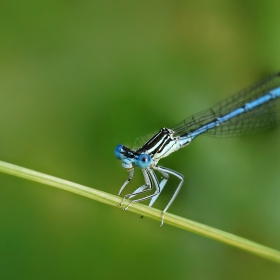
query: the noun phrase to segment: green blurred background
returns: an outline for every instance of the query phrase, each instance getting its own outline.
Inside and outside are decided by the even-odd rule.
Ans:
[[[0,1],[0,160],[6,161],[111,193],[116,194],[127,177],[127,173],[115,157],[113,151],[116,145],[122,143],[133,147],[137,138],[151,135],[164,126],[171,127],[190,115],[203,110],[271,74],[280,70],[280,1],[274,1],[111,1]],[[280,269],[277,264],[215,241],[166,225],[159,229],[159,222],[145,218],[54,188],[0,173],[0,279],[267,279],[280,279]],[[239,138],[217,139],[201,136],[185,149],[159,162],[185,175],[186,180],[179,196],[171,207],[170,212],[241,236],[279,250],[280,246],[280,128],[268,132]],[[162,209],[179,181],[172,178],[155,206]],[[138,171],[130,188],[135,189],[144,180]]]

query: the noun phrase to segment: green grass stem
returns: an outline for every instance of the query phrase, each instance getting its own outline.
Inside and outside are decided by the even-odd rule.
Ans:
[[[165,213],[165,223],[183,229],[199,234],[236,247],[273,261],[280,263],[280,252],[278,251],[243,238],[203,224],[196,222],[168,213]],[[6,162],[0,161],[0,172],[1,172],[47,185],[68,191],[103,203],[118,207],[121,201],[120,197],[88,187],[39,172],[15,165]],[[161,211],[157,209],[141,204],[136,204],[131,205],[127,210],[135,213],[161,221]]]

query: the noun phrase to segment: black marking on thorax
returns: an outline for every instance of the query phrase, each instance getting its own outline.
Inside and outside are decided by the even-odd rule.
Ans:
[[[170,131],[166,128],[162,128],[162,129],[144,144],[141,148],[136,151],[138,153],[148,153],[151,155],[149,156],[153,156],[157,153],[160,153],[168,143],[172,140]]]

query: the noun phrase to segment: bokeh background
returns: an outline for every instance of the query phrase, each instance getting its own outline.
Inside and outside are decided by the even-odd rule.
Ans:
[[[68,1],[52,0],[46,1],[0,1],[0,160],[12,163],[108,192],[115,195],[127,177],[127,173],[113,154],[115,146],[121,143],[134,147],[164,126],[171,127],[190,115],[203,110],[273,73],[280,70],[280,1],[170,1]],[[6,175],[0,173],[0,279],[9,279],[280,279],[279,265],[235,248],[170,226],[158,227],[159,223],[58,189]],[[171,168],[185,175],[185,183],[170,212],[235,234],[280,250],[280,128],[268,132],[239,138],[219,139],[200,136],[188,147],[161,161],[161,165]],[[172,178],[155,206],[163,209],[178,182]],[[130,187],[135,189],[144,180],[138,171]]]

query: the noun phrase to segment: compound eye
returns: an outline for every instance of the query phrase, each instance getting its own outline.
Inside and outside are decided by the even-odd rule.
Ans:
[[[114,151],[115,156],[119,159],[122,159],[123,157],[122,150],[124,145],[121,144],[117,146]]]
[[[139,156],[135,162],[135,166],[136,165],[142,169],[144,168],[148,168],[151,164],[152,160],[150,156],[147,154],[143,154],[139,155]]]

